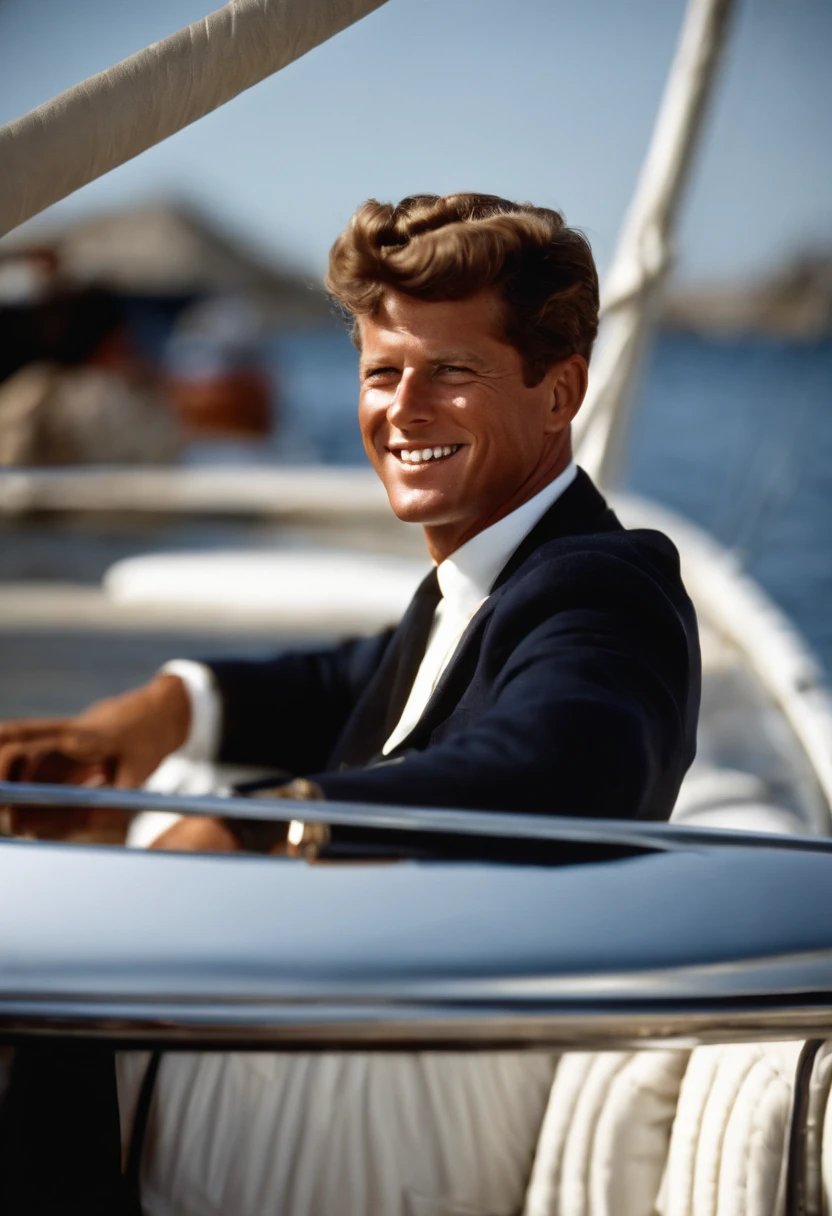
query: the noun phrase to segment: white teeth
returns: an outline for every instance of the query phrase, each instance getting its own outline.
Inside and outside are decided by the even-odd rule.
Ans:
[[[413,450],[400,449],[398,454],[403,463],[420,463],[434,459],[438,459],[449,456],[457,451],[461,445],[455,445],[438,446],[433,448],[429,448]]]

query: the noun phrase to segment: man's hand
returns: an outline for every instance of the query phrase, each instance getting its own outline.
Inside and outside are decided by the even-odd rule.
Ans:
[[[177,851],[220,852],[236,852],[242,849],[240,843],[221,818],[185,817],[174,824],[159,836],[149,847],[156,850]]]
[[[64,719],[36,719],[13,721],[0,725],[0,780],[82,785],[110,785],[121,789],[140,787],[163,759],[186,740],[190,724],[190,704],[183,682],[176,676],[164,673],[142,688],[94,704],[80,715]],[[38,835],[52,834],[43,816],[60,824],[59,836],[72,826],[72,811],[15,811],[15,830],[31,831]]]

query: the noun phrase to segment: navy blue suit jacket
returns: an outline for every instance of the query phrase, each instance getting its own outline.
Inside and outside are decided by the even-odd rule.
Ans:
[[[527,536],[498,577],[491,594],[472,620],[414,730],[387,758],[377,755],[386,737],[399,635],[395,629],[319,651],[284,654],[270,660],[211,662],[223,703],[222,761],[275,766],[317,781],[328,799],[623,818],[668,819],[694,751],[700,692],[700,657],[695,613],[681,581],[677,550],[664,534],[650,530],[625,530],[587,475],[582,472]],[[364,751],[355,742],[367,725]]]

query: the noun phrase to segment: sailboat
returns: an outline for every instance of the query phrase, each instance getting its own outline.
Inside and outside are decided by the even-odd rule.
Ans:
[[[314,981],[301,992],[297,958],[272,940],[257,943],[254,963],[268,980],[258,988],[229,952],[193,970],[187,991],[167,992],[165,967],[147,955],[131,970],[144,933],[154,933],[145,912],[121,899],[107,947],[121,940],[127,962],[109,988],[82,971],[102,941],[79,948],[77,938],[104,932],[76,907],[58,947],[40,939],[21,982],[0,982],[0,1026],[10,1035],[80,1036],[153,1044],[253,1044],[305,1049],[552,1046],[563,1049],[527,1190],[525,1216],[661,1211],[666,1216],[743,1212],[707,1199],[704,1178],[742,1149],[746,1172],[735,1185],[792,1211],[819,1210],[832,1182],[821,1169],[823,1115],[832,1077],[824,1042],[832,1033],[832,933],[822,924],[823,888],[832,875],[832,697],[817,664],[795,629],[716,541],[657,505],[617,494],[615,486],[634,390],[671,260],[675,220],[728,28],[730,0],[691,0],[651,145],[605,289],[603,337],[575,438],[579,462],[609,491],[625,522],[666,530],[677,544],[702,626],[705,686],[698,759],[685,782],[671,825],[582,824],[507,816],[310,805],[306,819],[386,825],[402,833],[404,857],[425,831],[445,833],[449,857],[473,857],[493,865],[497,882],[505,842],[548,843],[579,863],[589,886],[603,850],[620,864],[650,857],[651,875],[666,867],[678,901],[666,933],[660,923],[667,911],[648,880],[640,913],[632,902],[609,905],[620,920],[617,961],[601,949],[602,927],[576,923],[581,966],[560,941],[549,950],[537,940],[537,974],[512,981],[506,955],[497,953],[481,986],[440,982],[436,959],[426,962],[419,982],[398,984],[388,966],[420,891],[402,894],[370,979],[357,962],[370,945],[360,907],[344,926],[356,983],[342,987],[326,972],[328,956],[312,930],[300,934]],[[224,8],[0,130],[0,231],[5,231],[215,108],[379,6],[379,0],[327,0],[312,6],[292,0],[234,0]],[[117,793],[44,787],[3,787],[3,800],[21,805],[44,803],[273,818],[268,801],[215,800],[181,784],[173,791]],[[7,473],[0,496],[19,505],[137,501],[148,492],[136,480],[107,473]],[[741,924],[746,936],[727,953],[715,942],[699,942],[696,967],[681,947],[682,926],[699,922],[702,896],[685,877],[684,860],[701,857],[728,885],[710,893],[726,923]],[[165,884],[159,898],[178,928],[179,961],[200,939],[193,908],[206,910],[204,858],[176,859],[176,879],[195,899],[185,914]],[[49,851],[57,899],[65,899],[88,863],[104,883],[106,866],[131,890],[137,857]],[[742,1081],[761,1060],[786,1096],[759,1134],[781,1150],[765,1156],[752,1135],[756,1107]],[[212,491],[186,470],[164,472],[155,483],[156,502],[209,501]],[[122,596],[142,597],[159,564],[115,571],[111,580]],[[413,573],[391,564],[376,585],[386,613]],[[322,516],[334,505],[314,477],[297,472],[283,495],[302,500],[315,485]],[[38,846],[17,846],[14,859],[32,887],[38,880]],[[222,492],[226,503],[270,492],[271,482],[242,489],[229,478]],[[78,968],[58,991],[49,970],[62,949]],[[382,509],[369,491],[354,484],[356,511],[373,520]],[[785,895],[766,917],[759,892],[774,881]],[[269,903],[262,871],[250,870],[249,896]],[[311,909],[311,889],[295,878],[298,906]],[[646,1150],[632,1129],[661,1126]],[[792,929],[771,957],[778,917]],[[371,627],[378,603],[352,607]],[[720,1134],[732,1121],[747,1127],[731,1141]],[[637,1049],[645,1043],[673,1048],[646,1055]],[[648,937],[653,960],[632,945]],[[520,942],[528,929],[521,917],[512,923]],[[566,881],[554,862],[546,882]],[[750,1040],[753,1045],[719,1048],[705,1045]],[[751,899],[758,920],[742,917]]]

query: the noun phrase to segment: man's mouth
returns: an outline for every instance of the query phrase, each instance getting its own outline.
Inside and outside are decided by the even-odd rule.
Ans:
[[[439,445],[405,449],[390,449],[396,458],[401,462],[408,465],[415,465],[425,463],[441,461],[450,457],[460,450],[463,444],[452,444],[450,445]]]

